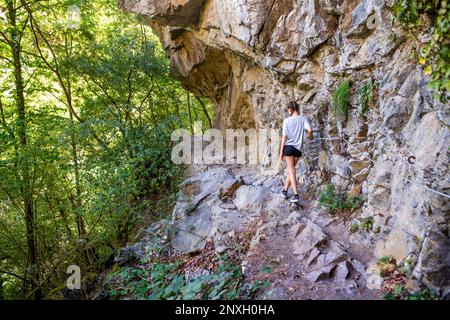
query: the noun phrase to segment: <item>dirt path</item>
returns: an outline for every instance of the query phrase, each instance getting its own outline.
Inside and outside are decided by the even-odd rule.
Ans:
[[[364,243],[363,239],[349,233],[344,224],[321,210],[314,207],[311,200],[302,202],[303,206],[289,205],[289,210],[279,211],[275,216],[266,215],[262,224],[262,228],[258,231],[260,240],[252,245],[244,261],[245,273],[249,281],[270,282],[270,286],[257,297],[263,299],[379,299],[380,292],[368,289],[366,285],[365,268],[371,257]]]
[[[367,286],[366,271],[367,265],[372,259],[371,243],[361,234],[348,232],[349,228],[339,216],[333,216],[318,207],[314,196],[303,194],[301,205],[290,204],[280,193],[283,176],[279,174],[263,175],[257,168],[253,169],[247,166],[203,167],[194,173],[182,190],[187,201],[178,201],[175,213],[185,213],[177,223],[181,230],[190,229],[190,233],[179,231],[171,242],[184,251],[203,249],[206,244],[191,234],[205,235],[205,239],[212,239],[216,252],[224,252],[232,248],[235,243],[244,243],[243,248],[242,268],[248,283],[259,283],[263,288],[257,298],[264,299],[378,299],[381,292],[370,290]]]

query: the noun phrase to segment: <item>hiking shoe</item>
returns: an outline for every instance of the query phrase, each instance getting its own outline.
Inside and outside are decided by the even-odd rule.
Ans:
[[[293,196],[290,200],[291,203],[297,203],[301,200],[300,199],[298,194],[297,194]]]
[[[282,194],[285,198],[286,199],[288,199],[288,192],[287,191],[283,189],[281,192]]]

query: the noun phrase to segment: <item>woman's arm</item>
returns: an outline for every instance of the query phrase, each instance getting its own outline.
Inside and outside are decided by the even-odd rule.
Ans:
[[[309,140],[313,140],[314,138],[314,136],[313,131],[310,127],[308,131],[307,129],[308,135],[309,136],[307,136]]]
[[[308,134],[307,136],[309,140],[313,140],[314,138],[313,131],[309,122],[307,118],[305,118],[305,128]]]

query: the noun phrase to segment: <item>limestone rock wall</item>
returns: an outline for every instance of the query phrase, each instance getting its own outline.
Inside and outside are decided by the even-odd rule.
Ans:
[[[215,126],[223,128],[280,128],[288,101],[297,100],[321,137],[340,137],[344,139],[318,142],[308,146],[310,162],[302,168],[308,183],[315,186],[331,181],[341,189],[353,194],[363,193],[368,198],[361,217],[374,217],[374,257],[394,256],[398,263],[409,261],[415,278],[445,294],[450,291],[449,199],[425,189],[429,188],[450,194],[449,153],[450,107],[434,100],[427,88],[427,80],[412,54],[413,43],[404,30],[397,25],[389,7],[393,1],[377,0],[120,0],[119,4],[123,9],[145,15],[160,39],[169,56],[173,73],[180,79],[186,88],[198,95],[211,98],[216,106]],[[351,81],[351,108],[346,120],[337,121],[331,111],[332,93],[344,78]],[[361,112],[358,90],[362,84],[373,82],[374,102],[364,116]],[[426,30],[417,36],[420,41],[427,36]]]

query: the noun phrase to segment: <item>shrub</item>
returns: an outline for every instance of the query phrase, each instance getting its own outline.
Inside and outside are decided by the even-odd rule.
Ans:
[[[360,207],[365,200],[362,196],[353,197],[347,198],[344,195],[336,193],[334,184],[329,184],[324,191],[320,193],[319,200],[319,204],[326,209],[331,212],[351,210],[354,210]]]
[[[413,293],[410,293],[405,287],[400,285],[396,285],[392,291],[383,295],[383,299],[386,300],[438,300],[438,296],[435,293],[435,292],[427,288]]]
[[[353,223],[350,227],[350,232],[353,233],[360,231],[364,231],[368,232],[372,230],[373,228],[373,224],[374,220],[373,217],[370,216],[363,219],[361,223]],[[378,227],[374,232],[374,233],[378,233],[380,232],[380,228]]]
[[[371,216],[368,217],[364,218],[361,224],[360,229],[361,229],[367,232],[373,229],[374,218]]]
[[[220,257],[221,263],[217,270],[208,274],[199,276],[186,282],[184,275],[179,269],[180,263],[155,262],[151,264],[150,270],[143,269],[135,267],[126,267],[110,273],[108,276],[108,291],[110,299],[121,299],[125,298],[143,300],[168,300],[183,299],[187,300],[198,299],[238,299],[249,298],[260,289],[267,288],[268,282],[257,282],[252,286],[244,283],[244,277],[240,265],[234,262],[226,256]]]

